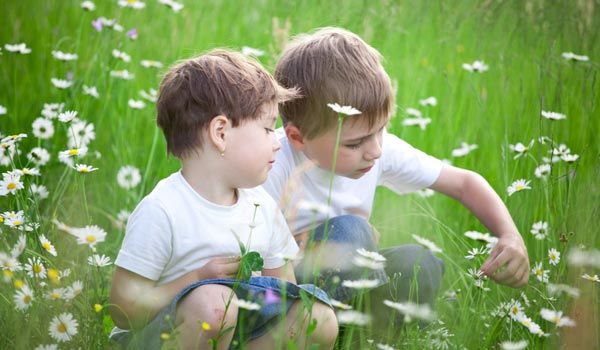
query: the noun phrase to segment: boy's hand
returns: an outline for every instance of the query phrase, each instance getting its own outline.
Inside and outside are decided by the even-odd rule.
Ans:
[[[236,277],[240,264],[240,256],[234,256],[232,257],[219,257],[211,259],[211,260],[198,270],[198,280],[216,278],[232,278]]]
[[[526,248],[520,235],[517,233],[513,235],[505,235],[500,237],[496,245],[492,250],[490,255],[481,268],[484,274],[498,283],[510,286],[514,288],[518,288],[527,284],[529,278],[530,266]]]

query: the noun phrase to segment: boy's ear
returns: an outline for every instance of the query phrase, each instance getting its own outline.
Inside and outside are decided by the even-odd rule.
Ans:
[[[222,115],[218,115],[211,120],[208,127],[207,134],[210,141],[220,153],[224,153],[227,147],[226,146],[227,140],[226,135],[231,126],[231,122],[226,116]]]
[[[289,123],[285,125],[284,129],[288,140],[291,146],[297,151],[302,151],[305,146],[304,138],[301,131],[300,131],[298,127],[297,127],[291,123]]]

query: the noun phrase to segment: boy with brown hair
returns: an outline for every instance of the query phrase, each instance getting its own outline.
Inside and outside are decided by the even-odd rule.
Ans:
[[[222,50],[213,50],[203,55],[180,62],[167,72],[161,84],[157,107],[157,121],[166,138],[168,152],[181,160],[181,169],[164,179],[140,202],[128,221],[125,238],[116,260],[111,295],[111,315],[118,328],[112,331],[111,338],[127,348],[159,349],[165,339],[182,349],[228,349],[233,339],[250,341],[246,344],[249,349],[274,348],[278,336],[297,337],[298,344],[313,343],[325,348],[332,348],[337,335],[337,323],[326,294],[312,285],[296,285],[295,276],[285,257],[294,256],[299,249],[273,199],[259,186],[266,178],[280,145],[273,131],[278,113],[278,104],[297,97],[295,90],[283,88],[256,62],[238,53]],[[248,251],[257,251],[265,261],[261,273],[246,280],[236,279],[240,265],[240,245],[241,241]],[[317,301],[306,311],[300,300],[300,293],[313,294]],[[308,337],[304,336],[311,317],[320,326]]]
[[[386,131],[386,126],[395,109],[394,94],[389,77],[382,66],[380,53],[352,32],[337,28],[322,28],[312,33],[298,35],[286,46],[273,75],[282,86],[298,89],[302,97],[280,104],[284,128],[277,130],[283,148],[277,155],[275,164],[264,187],[275,200],[281,202],[289,225],[299,245],[304,248],[308,242],[321,242],[325,238],[336,247],[342,245],[345,255],[334,257],[340,263],[321,273],[324,288],[334,298],[347,302],[352,297],[353,291],[340,285],[339,280],[363,278],[362,271],[347,268],[359,248],[377,252],[377,234],[368,223],[377,186],[384,186],[400,194],[430,188],[458,200],[474,214],[499,239],[481,270],[496,282],[514,287],[526,285],[529,274],[529,261],[524,243],[506,207],[484,178],[476,173],[449,165],[414,148],[404,141]],[[413,301],[432,304],[440,284],[444,268],[442,261],[420,246],[402,245],[380,251],[388,259],[385,268],[372,271],[368,277],[379,280],[378,299],[408,300],[411,281],[418,281],[418,292],[409,299]],[[338,114],[328,107],[331,102],[359,109],[360,114],[344,117],[335,169],[331,174],[336,143]],[[387,286],[388,276],[397,276],[401,276],[394,284],[400,287],[395,295],[389,295]],[[300,279],[312,280],[312,275],[300,264],[297,269]],[[317,166],[297,174],[297,170],[307,161]],[[319,210],[319,206],[330,202],[330,207]],[[294,178],[294,186],[286,186],[290,178]],[[330,199],[330,177],[334,176]]]

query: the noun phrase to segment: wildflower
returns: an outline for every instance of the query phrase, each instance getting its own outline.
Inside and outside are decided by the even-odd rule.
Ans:
[[[488,277],[484,275],[483,271],[477,269],[469,268],[467,271],[467,275],[469,275],[474,280],[474,284],[476,287],[481,289],[486,292],[490,290],[489,288],[485,287],[484,283],[487,278]]]
[[[25,221],[24,212],[21,210],[17,212],[12,211],[8,211],[1,214],[0,213],[1,216],[4,220],[4,224],[10,227],[17,227],[23,225]]]
[[[65,123],[73,121],[76,117],[78,113],[77,111],[67,111],[63,112],[60,112],[58,115],[58,120],[61,122]]]
[[[427,125],[431,123],[431,118],[405,118],[402,123],[402,125],[407,126],[419,126],[420,130],[425,130]]]
[[[204,331],[209,331],[211,328],[210,324],[206,322],[202,322],[201,326]]]
[[[99,99],[99,94],[96,87],[95,86],[91,86],[83,85],[83,94],[91,96],[97,99],[98,97]]]
[[[20,179],[21,176],[15,172],[8,172],[3,174],[3,178],[0,182],[0,196],[5,196],[9,194],[15,194],[19,190],[24,188],[24,186]]]
[[[141,175],[139,171],[136,167],[129,165],[125,165],[120,168],[117,175],[117,182],[119,186],[125,189],[130,189],[136,187],[141,181]]]
[[[74,166],[74,163],[72,158],[76,156],[84,156],[87,152],[87,148],[85,147],[81,147],[83,148],[74,148],[59,152],[58,158],[60,162],[61,162],[69,166]]]
[[[535,275],[538,280],[544,283],[548,283],[548,280],[549,270],[544,270],[541,262],[537,262],[531,271],[531,274]]]
[[[560,252],[558,252],[555,248],[551,248],[548,252],[549,262],[551,265],[557,265],[560,261]]]
[[[356,250],[357,253],[362,256],[371,260],[379,262],[385,262],[386,258],[382,255],[377,252],[369,251],[363,248],[360,248]]]
[[[0,115],[6,115],[7,113],[7,108],[1,105],[0,106]]]
[[[490,68],[483,61],[475,60],[472,64],[464,63],[462,66],[462,68],[470,72],[479,72],[479,73],[487,71]]]
[[[336,314],[337,318],[339,324],[346,324],[359,326],[363,326],[368,325],[371,321],[371,316],[357,311],[351,310],[343,310],[345,311],[340,311]]]
[[[87,261],[89,265],[99,267],[103,267],[108,266],[112,264],[110,257],[103,255],[93,254],[92,256],[88,257]]]
[[[62,278],[60,274],[57,269],[51,268],[49,268],[47,269],[48,279],[55,285],[59,283],[61,278]]]
[[[139,100],[129,99],[128,102],[128,106],[133,109],[142,109],[145,107],[145,103],[143,101]]]
[[[51,138],[54,134],[54,129],[53,125],[51,121],[45,118],[40,117],[34,120],[32,124],[32,132],[34,136],[40,139],[47,139]]]
[[[452,157],[461,157],[465,156],[471,152],[472,151],[478,148],[478,145],[474,144],[469,144],[465,142],[461,142],[461,147],[456,149],[452,150],[452,154],[451,152]]]
[[[33,277],[38,278],[45,278],[46,276],[46,269],[39,258],[38,257],[34,257],[32,258],[28,258],[27,263],[26,265],[25,263],[25,270],[27,271],[27,275],[33,278]]]
[[[151,88],[147,92],[141,89],[139,93],[141,97],[153,103],[155,103],[157,100],[158,96],[157,94],[158,94],[157,90]]]
[[[530,150],[534,143],[534,140],[531,140],[527,146],[519,142],[515,144],[511,144],[509,145],[509,149],[516,154],[513,159],[517,159],[525,154]]]
[[[530,185],[529,187],[530,180],[520,179],[515,181],[507,188],[508,195],[510,196],[515,193],[518,192],[528,189],[531,189]]]
[[[559,295],[562,293],[564,293],[574,298],[578,298],[580,296],[580,292],[579,289],[563,284],[556,284],[548,283],[547,286],[547,290],[550,296]]]
[[[63,298],[65,293],[65,289],[63,288],[56,288],[50,291],[46,294],[46,298],[50,300],[59,300]]]
[[[522,340],[517,342],[505,341],[501,343],[500,344],[500,349],[505,350],[522,350],[526,348],[528,344],[527,340]]]
[[[532,233],[537,240],[541,240],[545,239],[548,233],[548,223],[544,221],[538,221],[540,222],[535,222],[532,226],[530,233]]]
[[[158,2],[165,5],[170,8],[176,13],[183,9],[184,5],[173,0],[158,0]]]
[[[247,310],[260,310],[261,306],[259,304],[252,302],[240,299],[234,299],[234,304],[238,306],[238,308],[244,309]]]
[[[410,322],[414,319],[417,319],[425,321],[433,321],[436,317],[435,313],[432,310],[428,304],[417,304],[410,302],[399,303],[388,300],[384,300],[383,303],[388,306],[398,311],[404,315],[404,322]]]
[[[571,52],[563,52],[562,55],[563,58],[570,61],[579,61],[584,62],[589,61],[589,57],[585,55],[578,55]]]
[[[58,350],[58,346],[55,344],[42,345],[44,344],[40,345],[39,345],[33,350]]]
[[[438,102],[436,98],[432,96],[421,100],[419,100],[419,104],[423,106],[436,106]]]
[[[50,153],[45,149],[41,147],[34,147],[27,155],[27,159],[33,163],[38,166],[42,166],[46,164],[50,159]]]
[[[534,322],[527,316],[523,313],[522,313],[517,317],[517,321],[524,326],[527,327],[530,333],[535,334],[539,336],[544,336],[545,334],[541,329],[539,325]]]
[[[12,249],[10,253],[13,258],[18,258],[26,248],[26,236],[23,234],[21,234]],[[20,270],[20,266],[17,267],[12,269],[14,271]],[[9,266],[4,266],[7,268],[11,269],[11,268],[10,264]],[[18,261],[17,264],[19,264]]]
[[[64,299],[67,300],[71,300],[81,293],[83,290],[83,285],[81,281],[78,280],[73,282],[71,286],[68,286],[65,290]]]
[[[376,345],[377,349],[382,350],[397,350],[391,346],[390,346],[386,344],[379,343],[377,344]]]
[[[94,311],[97,313],[101,312],[103,308],[103,306],[101,305],[96,303],[95,305],[94,303]]]
[[[241,52],[243,55],[250,56],[259,57],[264,55],[266,53],[262,50],[246,46],[243,46],[241,50]]]
[[[27,285],[23,285],[19,290],[17,290],[14,296],[14,300],[16,309],[20,311],[24,311],[30,307],[33,300],[33,293],[31,289]]]
[[[484,248],[475,248],[471,249],[468,251],[468,255],[465,256],[466,259],[471,260],[475,258],[476,256],[481,255],[488,254],[489,252],[487,248],[483,247]]]
[[[70,88],[73,84],[73,83],[74,82],[70,81],[56,78],[52,77],[54,78],[51,78],[51,83],[56,87],[60,89],[66,89]]]
[[[68,136],[68,147],[72,148],[81,147],[85,147],[93,140],[94,140],[96,135],[94,129],[94,125],[81,120],[76,122],[71,123],[67,134]]]
[[[543,308],[542,308],[540,312],[542,318],[553,323],[558,327],[562,327],[564,326],[571,327],[575,327],[575,322],[568,317],[562,315],[562,311],[555,311]]]
[[[85,10],[90,11],[94,11],[95,9],[95,4],[91,1],[84,1],[81,3],[81,7]]]
[[[137,40],[138,36],[138,32],[136,28],[133,28],[126,32],[126,36],[130,39],[133,40]]]
[[[337,300],[333,299],[330,299],[331,305],[335,308],[345,310],[351,310],[352,308],[352,306],[341,302]]]
[[[560,158],[567,163],[573,163],[579,159],[579,155],[575,154],[563,154]]]
[[[507,304],[508,310],[508,315],[511,319],[515,320],[518,320],[519,316],[523,314],[524,312],[523,308],[518,300],[511,299],[511,301]]]
[[[134,9],[142,9],[147,5],[143,2],[138,0],[119,0],[117,4],[121,7],[126,7]]]
[[[42,248],[48,252],[50,254],[54,256],[57,256],[57,253],[55,248],[50,241],[46,238],[44,234],[41,234],[39,238]]]
[[[565,115],[561,113],[549,111],[543,111],[542,109],[541,114],[541,116],[547,119],[552,120],[562,120],[567,118],[566,115]]]
[[[112,52],[112,56],[123,61],[127,63],[131,61],[131,56],[126,53],[122,51],[116,50],[118,49],[113,49]]]
[[[600,284],[600,279],[598,275],[596,274],[592,276],[586,273],[587,274],[583,274],[582,277],[583,278],[587,280],[595,282],[599,282]]]
[[[40,176],[41,174],[38,168],[23,168],[21,169],[16,170],[21,176],[25,175],[30,176]]]
[[[93,248],[96,244],[104,241],[106,236],[106,232],[101,228],[95,225],[89,225],[82,228],[76,228],[72,229],[72,233],[77,239],[77,244],[86,244]]]
[[[140,63],[143,67],[148,68],[161,68],[163,67],[163,63],[153,60],[142,60]]]
[[[51,337],[57,341],[62,342],[68,341],[72,339],[78,332],[78,323],[71,313],[63,313],[58,316],[54,317],[50,324],[49,329],[49,333]]]
[[[427,188],[426,188],[419,190],[416,192],[418,196],[419,196],[422,198],[427,198],[433,196],[435,193],[435,191],[431,189]]]
[[[20,43],[18,44],[5,44],[5,48],[7,52],[24,54],[28,54],[32,51],[30,47],[29,49],[25,43]]]
[[[342,286],[347,288],[358,289],[367,289],[374,288],[380,285],[380,281],[377,279],[360,279],[358,280],[345,280],[342,282]]]
[[[79,59],[77,54],[69,53],[65,53],[61,51],[53,50],[51,53],[54,58],[61,61],[70,61]]]
[[[166,341],[170,339],[170,334],[166,332],[162,332],[160,336],[161,340]]]
[[[534,173],[537,178],[545,178],[550,174],[551,170],[551,165],[549,164],[543,164],[535,168],[535,170]]]
[[[600,268],[600,250],[592,249],[587,251],[577,248],[570,250],[567,258],[569,265],[584,267],[591,267]]]
[[[109,72],[111,77],[122,79],[125,80],[131,80],[134,78],[134,74],[126,70],[114,70]]]
[[[74,167],[75,170],[80,173],[89,173],[97,170],[99,169],[92,166],[83,164],[76,164]]]
[[[422,245],[428,249],[433,253],[441,253],[442,249],[438,247],[435,243],[427,239],[414,234],[412,236],[418,243]]]
[[[44,103],[43,110],[42,108],[41,115],[49,119],[53,119],[57,117],[58,113],[62,112],[64,105],[63,103]]]
[[[337,113],[342,114],[349,116],[356,115],[362,113],[360,111],[351,106],[340,106],[339,104],[335,103],[330,103],[326,105],[329,107]]]
[[[352,262],[355,266],[360,267],[362,267],[374,270],[379,270],[384,268],[385,266],[386,265],[382,262],[376,261],[366,258],[362,256],[354,256]]]
[[[26,286],[23,280],[19,279],[15,279],[14,284],[15,288],[17,289],[21,289],[25,286]]]
[[[468,231],[464,233],[464,237],[465,236],[474,240],[478,240],[487,242],[489,243],[495,240],[496,238],[491,236],[489,233],[483,233],[476,231]]]

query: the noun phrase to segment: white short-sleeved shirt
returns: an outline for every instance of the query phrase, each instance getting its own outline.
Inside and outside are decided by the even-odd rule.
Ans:
[[[304,232],[325,221],[328,215],[332,217],[349,214],[357,215],[368,219],[371,213],[376,187],[382,185],[400,194],[412,192],[431,186],[438,177],[443,164],[440,160],[417,149],[392,134],[383,132],[382,155],[375,163],[372,169],[358,180],[335,175],[330,208],[315,212],[313,204],[326,206],[329,190],[330,172],[315,166],[306,171],[297,172],[303,165],[310,162],[302,152],[295,151],[288,140],[282,127],[276,131],[281,144],[281,149],[276,155],[275,163],[263,187],[282,207],[291,230],[295,235]]]
[[[293,256],[299,251],[281,212],[272,198],[260,187],[238,190],[238,200],[236,204],[228,206],[214,204],[201,197],[187,182],[179,171],[160,181],[153,190],[138,205],[129,218],[125,238],[114,264],[163,285],[205,265],[212,258],[236,255],[240,255],[240,248],[234,232],[250,250],[258,251],[264,259],[264,268],[271,269],[283,266],[284,262],[283,256]]]

